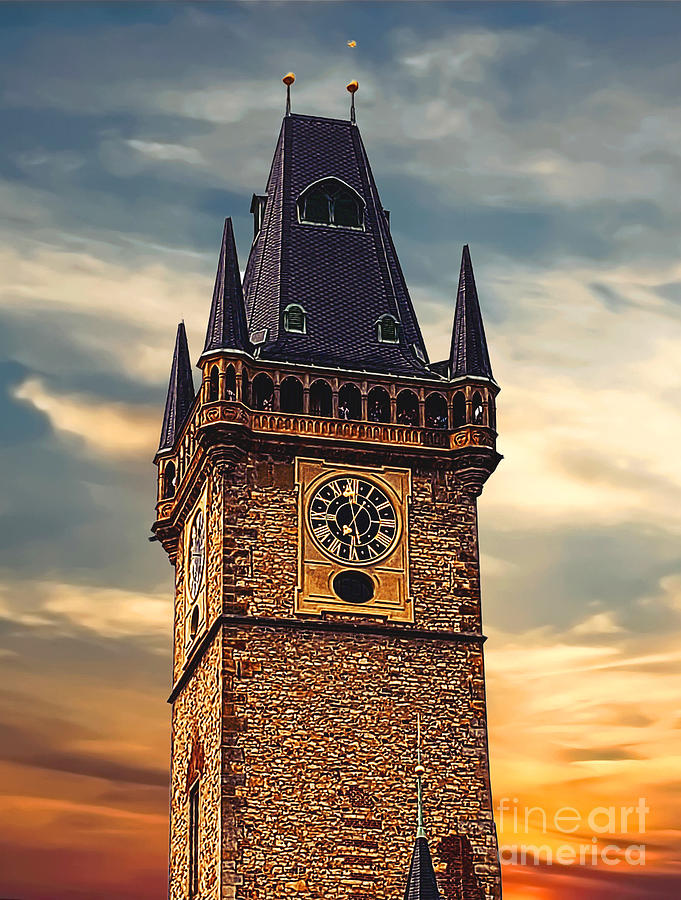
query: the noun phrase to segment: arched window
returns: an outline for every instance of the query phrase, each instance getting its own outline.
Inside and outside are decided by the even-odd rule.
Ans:
[[[200,614],[198,605],[195,605],[192,612],[191,616],[190,625],[190,637],[193,639],[196,635],[198,630],[199,622],[199,618]]]
[[[263,373],[259,373],[252,382],[252,396],[253,408],[260,410],[273,410],[274,385],[270,377]]]
[[[448,417],[447,404],[445,399],[440,393],[430,393],[426,399],[425,409],[426,417],[426,426],[430,428],[439,428],[444,429],[448,428]]]
[[[175,493],[176,470],[175,465],[171,460],[165,466],[163,470],[162,481],[162,499],[168,499],[173,497]]]
[[[459,427],[466,424],[466,403],[464,393],[460,391],[455,395],[453,403],[454,427]]]
[[[225,400],[232,401],[236,399],[236,373],[233,365],[228,365],[225,375]]]
[[[388,343],[399,343],[399,322],[392,316],[386,313],[376,322],[377,334],[377,338],[379,342]]]
[[[283,314],[284,326],[285,331],[296,333],[306,333],[306,313],[302,306],[295,304],[289,304],[285,309]]]
[[[298,209],[299,221],[305,223],[321,224],[355,228],[361,228],[363,223],[363,202],[357,193],[347,185],[336,179],[330,178],[316,183],[307,188],[300,197],[298,201]]]
[[[325,380],[317,380],[310,386],[310,412],[312,415],[329,417],[332,415],[332,391],[330,386]]]
[[[397,397],[397,420],[398,424],[413,426],[418,426],[419,422],[419,407],[418,398],[415,393],[409,390],[402,390]]]
[[[473,424],[479,425],[483,423],[484,411],[482,398],[479,392],[477,392],[473,395],[472,404],[472,408]]]
[[[212,366],[209,375],[209,402],[217,401],[219,398],[219,371],[217,366]]]
[[[288,377],[282,381],[280,389],[280,411],[287,413],[301,413],[303,410],[303,385],[296,377]]]
[[[358,420],[362,418],[362,404],[361,393],[358,387],[351,382],[342,386],[339,391],[338,400],[338,418]]]
[[[370,392],[368,396],[368,415],[369,421],[386,423],[390,421],[390,397],[386,390],[380,387],[375,387]]]

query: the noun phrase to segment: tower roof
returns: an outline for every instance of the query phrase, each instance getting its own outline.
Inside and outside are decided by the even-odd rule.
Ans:
[[[207,332],[204,349],[204,353],[220,349],[245,350],[249,349],[243,293],[235,241],[231,218],[227,218],[225,222]]]
[[[467,375],[475,375],[493,378],[469,249],[467,243],[463,249],[453,328],[450,356],[450,372],[452,378]]]
[[[387,214],[383,209],[357,125],[349,121],[301,115],[285,116],[272,162],[260,228],[253,244],[244,277],[244,291],[250,336],[263,358],[396,374],[428,375],[427,354],[390,233]],[[301,222],[299,200],[308,187],[330,178],[357,194],[363,212],[359,227]],[[283,326],[284,312],[291,303],[301,305],[305,311],[306,333],[287,332]],[[377,322],[386,314],[398,322],[396,341],[392,343],[379,342]]]
[[[159,452],[172,448],[193,403],[195,394],[186,333],[184,323],[181,322],[178,327],[160,439]]]
[[[423,836],[417,836],[414,844],[404,897],[404,900],[440,900],[440,895],[438,889],[427,838]]]

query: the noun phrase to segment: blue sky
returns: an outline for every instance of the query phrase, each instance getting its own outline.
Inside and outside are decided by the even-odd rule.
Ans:
[[[153,514],[155,449],[176,324],[184,317],[194,358],[202,345],[224,216],[233,216],[243,268],[250,243],[249,197],[264,186],[283,110],[282,74],[294,69],[293,110],[339,117],[348,113],[347,81],[359,79],[358,121],[432,358],[446,355],[461,244],[470,243],[500,397],[499,446],[506,458],[485,490],[480,507],[495,785],[526,784],[527,792],[580,777],[605,791],[659,796],[658,844],[679,840],[671,815],[678,736],[672,680],[678,678],[681,605],[681,484],[675,452],[681,432],[678,404],[681,327],[681,206],[680,7],[673,3],[1,4],[0,9],[0,318],[0,450],[5,481],[0,509],[0,660],[11,677],[0,696],[0,727],[15,728],[18,705],[34,710],[8,744],[0,774],[13,802],[58,824],[103,805],[129,824],[152,815],[162,862],[167,718],[162,703],[168,672],[171,572],[158,547],[146,541]],[[89,846],[90,825],[68,843],[104,871],[113,851]],[[29,898],[40,893],[21,863],[1,890]],[[15,786],[66,767],[77,781],[33,791]],[[108,723],[93,713],[104,691],[116,713]],[[149,781],[144,810],[126,779]],[[67,813],[59,806],[74,789],[82,808]],[[109,766],[112,784],[103,786],[91,773]],[[40,759],[24,761],[37,740],[45,749]],[[522,709],[522,723],[507,717],[511,700]],[[567,730],[564,709],[581,710]],[[30,840],[11,845],[18,861]],[[132,837],[128,866],[137,866]]]

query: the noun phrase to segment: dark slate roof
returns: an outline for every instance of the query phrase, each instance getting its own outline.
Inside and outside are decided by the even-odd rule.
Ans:
[[[475,375],[493,378],[471,260],[468,245],[464,245],[463,249],[450,354],[450,369],[452,378],[467,375]]]
[[[260,357],[339,368],[428,376],[427,354],[362,141],[357,127],[349,121],[291,114],[284,118],[267,184],[267,196],[261,228],[253,244],[244,277],[244,291],[250,336],[261,345]],[[365,202],[364,230],[298,223],[297,198],[312,182],[331,177],[338,178],[354,189]],[[289,303],[300,303],[307,313],[307,334],[294,334],[283,331],[283,311]],[[379,343],[375,322],[387,312],[401,322],[399,345]],[[424,359],[416,357],[415,346]]]
[[[184,323],[180,323],[178,327],[166,402],[159,446],[159,452],[172,448],[190,410],[195,396],[191,365],[185,328]]]
[[[404,900],[440,900],[436,879],[427,839],[423,836],[419,836],[415,840],[407,882],[404,895]]]
[[[224,225],[222,242],[204,349],[204,353],[221,349],[233,349],[245,351],[250,349],[247,331],[243,294],[235,241],[231,218],[227,218]]]

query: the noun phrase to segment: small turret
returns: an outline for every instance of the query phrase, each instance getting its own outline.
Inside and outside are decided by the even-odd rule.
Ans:
[[[194,401],[195,394],[185,326],[182,321],[178,327],[165,408],[158,452],[172,449]]]
[[[248,339],[242,285],[239,268],[236,245],[231,218],[227,218],[224,225],[222,241],[205,343],[203,355],[219,350],[234,350],[247,351],[251,348]]]
[[[450,373],[452,379],[462,376],[479,376],[493,380],[492,372],[469,249],[467,243],[463,248],[450,354]]]
[[[469,487],[475,496],[481,493],[484,483],[502,458],[495,451],[496,423],[496,397],[500,389],[493,377],[468,244],[463,246],[448,368],[451,383],[455,390],[452,403],[453,446],[462,448],[456,459],[457,473],[462,483]]]

